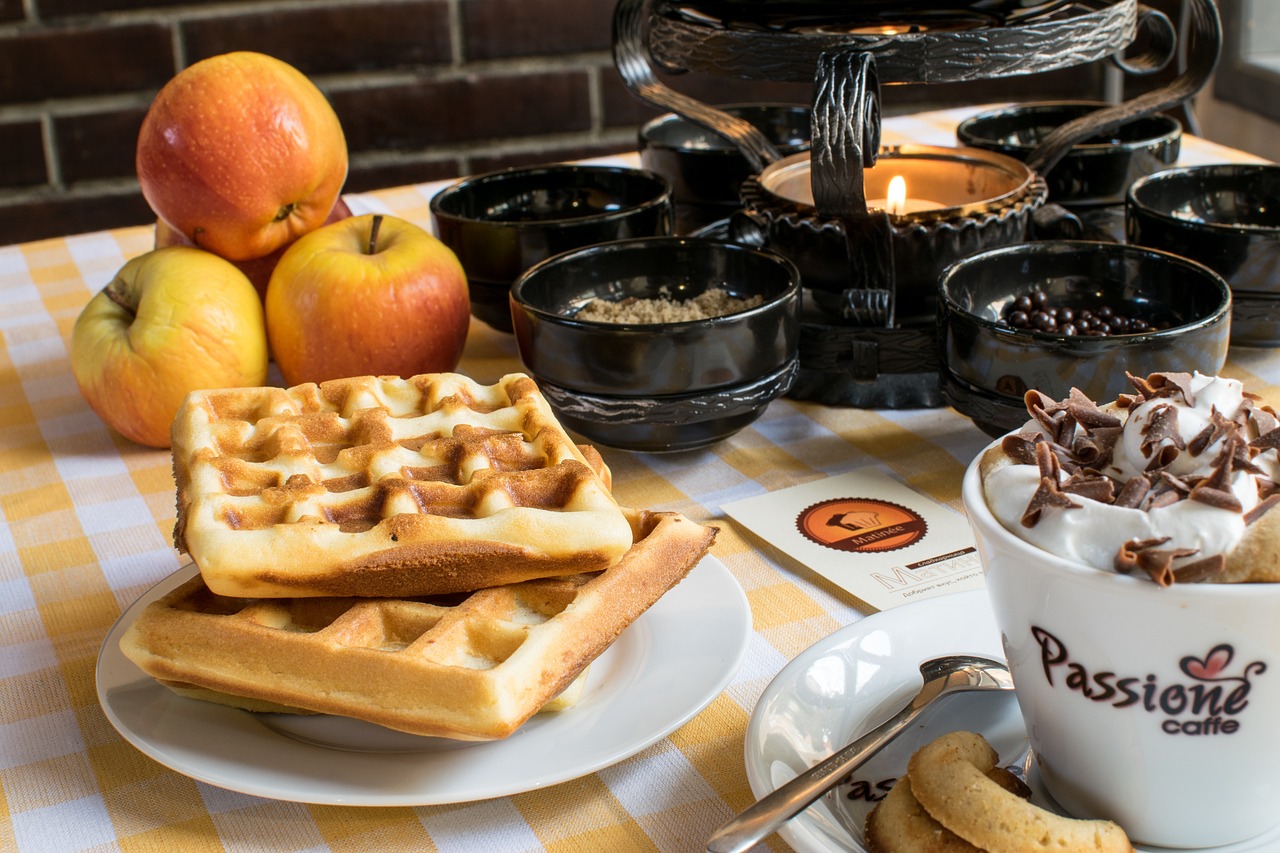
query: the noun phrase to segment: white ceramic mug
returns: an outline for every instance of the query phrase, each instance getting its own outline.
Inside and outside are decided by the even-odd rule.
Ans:
[[[976,458],[964,475],[963,500],[984,564],[989,595],[1015,682],[1017,696],[1046,789],[1073,817],[1113,819],[1137,843],[1184,848],[1218,846],[1254,837],[1280,824],[1280,583],[1236,585],[1188,584],[1161,588],[1147,579],[1096,570],[1034,547],[1004,528],[986,506]]]

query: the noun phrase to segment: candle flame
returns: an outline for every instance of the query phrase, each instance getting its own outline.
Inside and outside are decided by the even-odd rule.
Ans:
[[[888,186],[887,193],[886,211],[892,215],[900,215],[904,212],[907,195],[905,180],[901,175],[895,175],[891,180]]]

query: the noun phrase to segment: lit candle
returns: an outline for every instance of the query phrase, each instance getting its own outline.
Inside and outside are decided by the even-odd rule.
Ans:
[[[887,191],[887,198],[869,200],[866,205],[870,208],[878,208],[883,209],[891,215],[900,215],[939,209],[946,206],[939,202],[921,198],[907,198],[905,179],[900,175],[896,175],[891,179]]]

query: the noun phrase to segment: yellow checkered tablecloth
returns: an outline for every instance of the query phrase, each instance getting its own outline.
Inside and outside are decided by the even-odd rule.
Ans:
[[[83,402],[68,367],[68,340],[83,304],[130,258],[151,248],[151,229],[133,228],[0,248],[0,715],[0,850],[260,850],[571,851],[695,851],[722,822],[752,801],[742,758],[746,724],[759,695],[782,666],[819,639],[861,617],[852,597],[739,530],[720,510],[728,502],[871,465],[958,511],[961,471],[988,439],[952,409],[878,411],[832,408],[783,399],[772,404],[761,419],[727,441],[701,451],[668,456],[605,451],[623,505],[679,511],[722,528],[714,552],[746,591],[754,628],[744,663],[726,690],[695,718],[665,739],[612,767],[540,791],[446,806],[367,808],[307,805],[237,794],[172,772],[123,741],[99,708],[94,683],[95,663],[103,638],[124,607],[183,564],[171,545],[174,493],[168,453],[138,447],[109,431]],[[460,370],[486,382],[520,367],[513,339],[475,323]],[[883,141],[953,145],[955,125],[968,109],[887,119]],[[386,211],[428,225],[427,201],[439,184],[394,189],[351,198],[353,209]],[[1280,360],[1267,350],[1234,351],[1227,372],[1274,399],[1280,380]],[[1183,163],[1253,159],[1201,140],[1186,139]],[[341,774],[342,753],[334,753],[334,774]],[[789,849],[775,835],[767,849]]]

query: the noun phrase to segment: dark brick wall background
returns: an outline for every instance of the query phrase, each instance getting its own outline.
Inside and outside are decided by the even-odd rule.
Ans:
[[[183,66],[231,50],[257,50],[285,60],[309,75],[331,100],[346,132],[352,160],[347,190],[354,192],[470,174],[496,168],[634,150],[638,125],[659,113],[631,96],[614,69],[610,47],[614,0],[220,0],[211,3],[167,0],[0,0],[0,244],[155,221],[138,191],[133,160],[138,128],[153,94]],[[1064,72],[965,85],[885,87],[885,112],[1003,100],[1100,95],[1101,69],[1084,66]],[[666,78],[669,85],[710,103],[777,101],[810,103],[810,86],[682,74]]]

